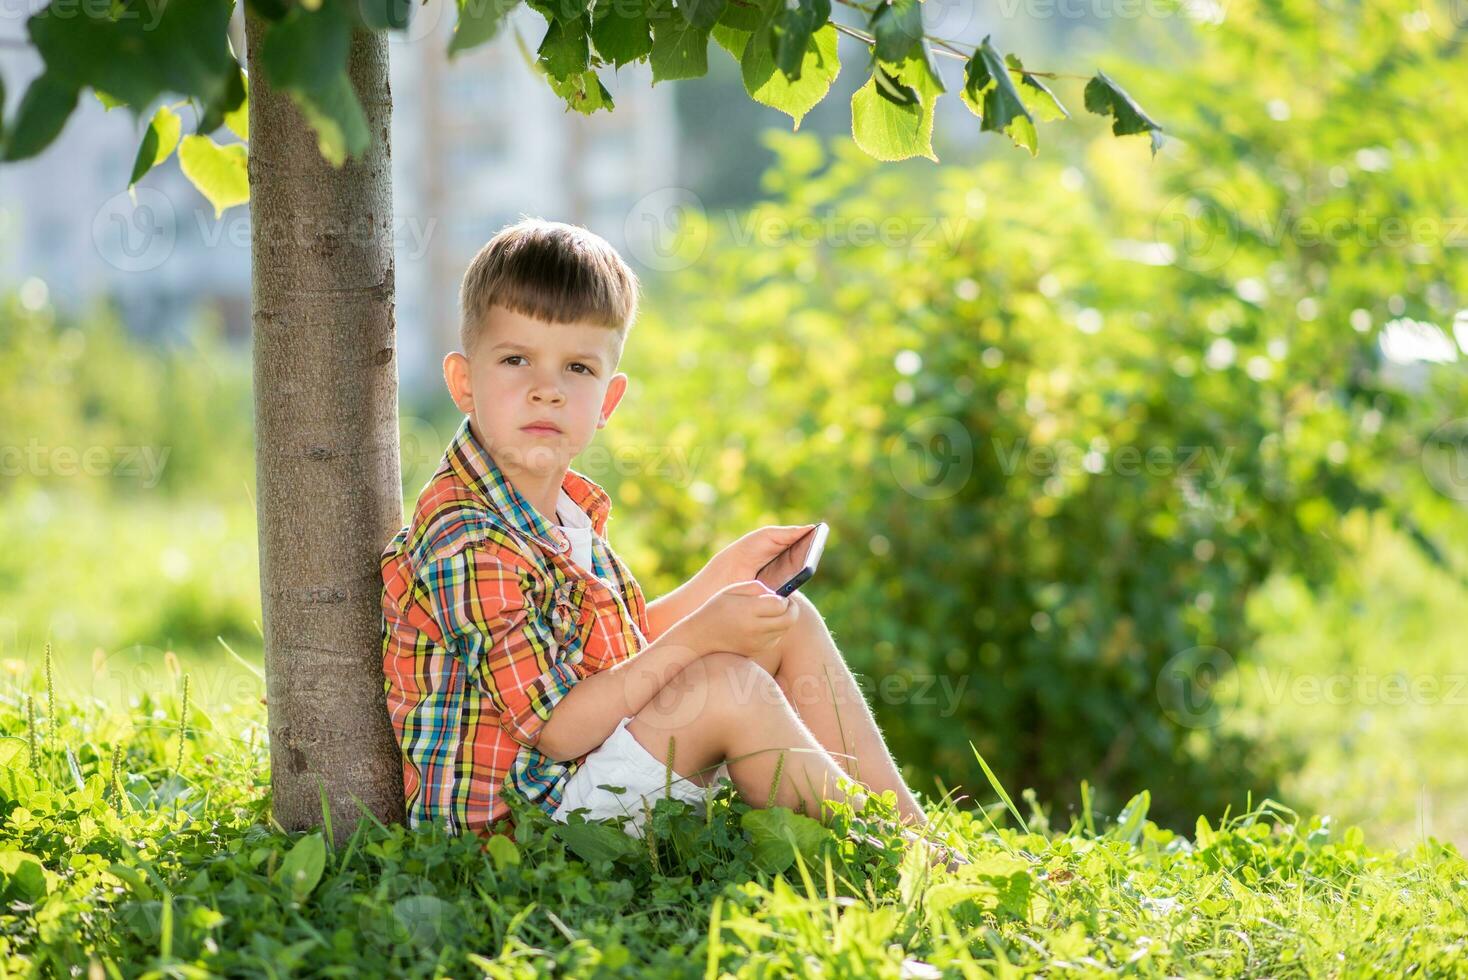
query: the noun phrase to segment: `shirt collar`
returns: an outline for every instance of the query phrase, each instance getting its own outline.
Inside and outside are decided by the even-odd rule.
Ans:
[[[568,551],[571,545],[512,484],[490,454],[475,436],[466,415],[445,453],[451,467],[465,485],[471,488],[506,523],[550,551],[558,553]],[[568,468],[560,487],[588,517],[592,528],[599,535],[604,535],[612,501],[603,488],[585,476]]]

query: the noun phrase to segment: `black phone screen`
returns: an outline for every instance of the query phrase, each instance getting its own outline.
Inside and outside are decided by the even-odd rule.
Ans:
[[[803,536],[760,569],[755,578],[782,596],[787,596],[811,578],[819,561],[829,527],[823,522],[817,524]]]

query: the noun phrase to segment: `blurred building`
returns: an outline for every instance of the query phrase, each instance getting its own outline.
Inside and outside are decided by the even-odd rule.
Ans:
[[[653,86],[647,65],[631,65],[602,75],[616,102],[615,110],[588,117],[568,110],[532,69],[514,38],[517,31],[531,57],[544,31],[544,19],[523,5],[515,8],[499,38],[450,62],[445,53],[455,18],[453,0],[412,4],[414,20],[407,31],[391,35],[395,252],[401,375],[405,390],[435,382],[442,354],[457,343],[457,285],[468,260],[498,228],[524,214],[584,224],[622,249],[629,216],[637,200],[676,181],[677,133],[670,83]],[[202,310],[217,311],[230,335],[246,343],[250,324],[249,206],[235,207],[216,220],[212,208],[170,161],[145,178],[130,197],[126,185],[143,126],[125,109],[106,110],[87,92],[58,140],[37,159],[0,167],[0,288],[13,289],[30,279],[43,280],[52,303],[74,313],[103,296],[114,300],[135,332],[160,338],[185,335]],[[0,75],[5,81],[7,119],[42,65],[25,41],[23,20],[0,27]]]

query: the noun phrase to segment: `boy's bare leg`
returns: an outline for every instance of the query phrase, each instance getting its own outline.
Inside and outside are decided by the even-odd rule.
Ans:
[[[792,597],[803,605],[799,616],[776,650],[756,660],[773,676],[806,726],[820,743],[853,779],[859,779],[878,793],[894,790],[901,822],[920,826],[926,824],[927,816],[901,776],[864,697],[816,606],[798,591]]]
[[[681,671],[628,723],[628,732],[656,758],[667,760],[671,741],[674,774],[708,786],[719,763],[727,760],[729,772],[741,796],[754,807],[768,806],[773,785],[775,803],[825,822],[821,799],[846,800],[860,811],[866,795],[855,791],[850,799],[839,790],[838,779],[845,774],[801,720],[768,672],[746,657],[716,651]]]
[[[868,785],[853,789],[849,796],[838,787],[843,770],[811,733],[768,671],[750,658],[726,652],[711,653],[677,674],[629,723],[626,730],[655,757],[669,761],[675,778],[687,778],[707,786],[718,764],[725,761],[741,798],[754,806],[781,805],[826,823],[829,815],[821,800],[845,800],[855,812],[865,808]],[[926,849],[931,862],[954,871],[969,860],[951,849],[922,839],[910,830],[902,830],[905,839]]]

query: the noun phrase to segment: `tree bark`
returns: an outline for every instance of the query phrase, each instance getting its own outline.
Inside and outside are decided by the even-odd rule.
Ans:
[[[400,756],[386,709],[381,661],[379,554],[402,522],[395,341],[388,48],[385,33],[356,32],[348,69],[374,138],[367,153],[336,170],[320,156],[315,135],[287,93],[271,89],[256,59],[269,22],[247,13],[254,387],[258,531],[274,816],[291,831],[321,825],[323,786],[337,843],[351,835],[365,809],[382,821],[402,822],[404,805]]]

